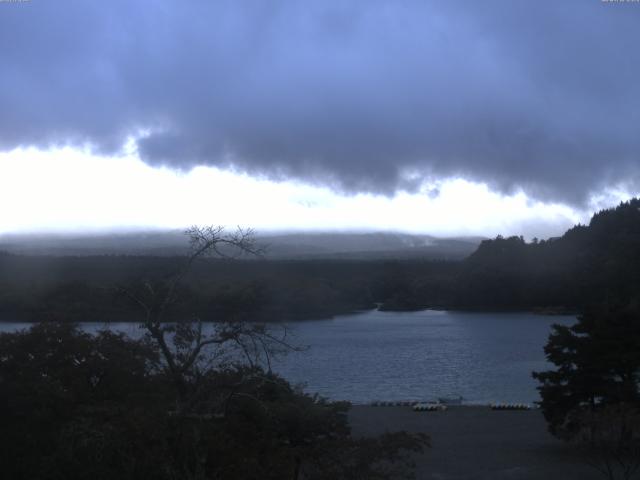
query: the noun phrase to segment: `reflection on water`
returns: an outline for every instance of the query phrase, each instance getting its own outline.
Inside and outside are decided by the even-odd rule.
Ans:
[[[543,348],[553,323],[572,324],[576,318],[569,316],[543,316],[525,313],[471,313],[432,311],[410,312],[371,312],[340,316],[333,319],[289,324],[291,339],[295,344],[309,346],[305,351],[292,353],[273,362],[275,370],[294,383],[305,383],[307,390],[334,399],[363,403],[375,400],[424,400],[462,395],[468,403],[488,403],[493,401],[530,402],[539,398],[530,371],[547,369]],[[141,330],[135,323],[111,323],[110,328],[124,332],[133,337],[140,336]],[[0,323],[0,331],[12,331],[26,326],[18,323]],[[82,327],[89,330],[104,328],[104,323],[85,323]]]

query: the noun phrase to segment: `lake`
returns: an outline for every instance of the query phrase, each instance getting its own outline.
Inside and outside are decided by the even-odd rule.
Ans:
[[[569,325],[575,322],[574,316],[545,316],[526,313],[482,313],[427,310],[416,312],[391,312],[369,311],[355,314],[338,316],[332,319],[300,322],[288,325],[295,344],[309,346],[305,351],[292,353],[274,362],[274,369],[293,383],[305,383],[305,390],[336,400],[348,400],[354,403],[366,403],[377,400],[388,401],[423,400],[462,395],[466,403],[483,404],[494,402],[532,402],[539,398],[536,388],[537,383],[531,376],[531,371],[549,369],[543,351],[552,323]],[[136,324],[112,323],[111,328],[125,332],[135,337],[141,333]],[[0,331],[12,331],[26,326],[19,323],[0,323]],[[84,324],[88,330],[100,328],[105,324]]]

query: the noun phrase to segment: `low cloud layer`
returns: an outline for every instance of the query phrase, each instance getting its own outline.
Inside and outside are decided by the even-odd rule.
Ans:
[[[521,188],[538,199],[580,204],[593,192],[620,182],[635,190],[640,182],[640,4],[632,2],[570,1],[352,1],[163,1],[135,2],[116,0],[105,2],[34,0],[0,5],[0,149],[7,151],[19,146],[90,145],[101,153],[117,153],[130,135],[137,135],[140,155],[147,163],[187,169],[200,164],[227,166],[272,178],[294,178],[328,185],[344,191],[387,193],[418,187],[422,179],[458,176],[486,183],[506,193]]]

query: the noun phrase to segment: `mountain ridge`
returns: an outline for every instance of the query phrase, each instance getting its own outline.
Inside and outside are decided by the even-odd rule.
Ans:
[[[423,234],[412,234],[397,232],[275,232],[256,236],[256,243],[265,247],[267,259],[402,259],[421,258],[451,260],[461,260],[471,254],[481,242],[481,237],[439,237]],[[0,250],[16,254],[62,256],[129,255],[173,256],[185,254],[188,248],[188,240],[181,230],[122,233],[88,234],[6,234],[0,236]]]

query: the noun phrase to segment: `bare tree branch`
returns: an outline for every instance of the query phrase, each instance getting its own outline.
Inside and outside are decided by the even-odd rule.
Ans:
[[[166,370],[176,386],[183,407],[188,404],[187,397],[189,388],[195,389],[192,393],[197,393],[198,387],[193,385],[194,381],[201,377],[200,368],[210,369],[215,367],[212,363],[214,358],[224,361],[226,346],[235,346],[244,357],[250,367],[254,369],[263,360],[270,372],[272,367],[271,358],[276,353],[301,350],[288,343],[286,328],[281,337],[271,334],[264,326],[252,325],[233,319],[228,319],[212,326],[212,331],[204,332],[201,318],[170,324],[165,323],[165,313],[177,300],[179,289],[191,271],[196,261],[208,256],[233,259],[244,255],[259,256],[264,255],[264,249],[256,244],[254,230],[239,228],[228,234],[222,226],[201,226],[193,225],[184,232],[189,237],[189,251],[182,265],[160,283],[155,284],[148,280],[141,282],[141,293],[135,293],[135,289],[120,287],[119,291],[144,311],[142,326],[157,345],[163,357]],[[208,347],[215,347],[212,354],[204,354]]]

